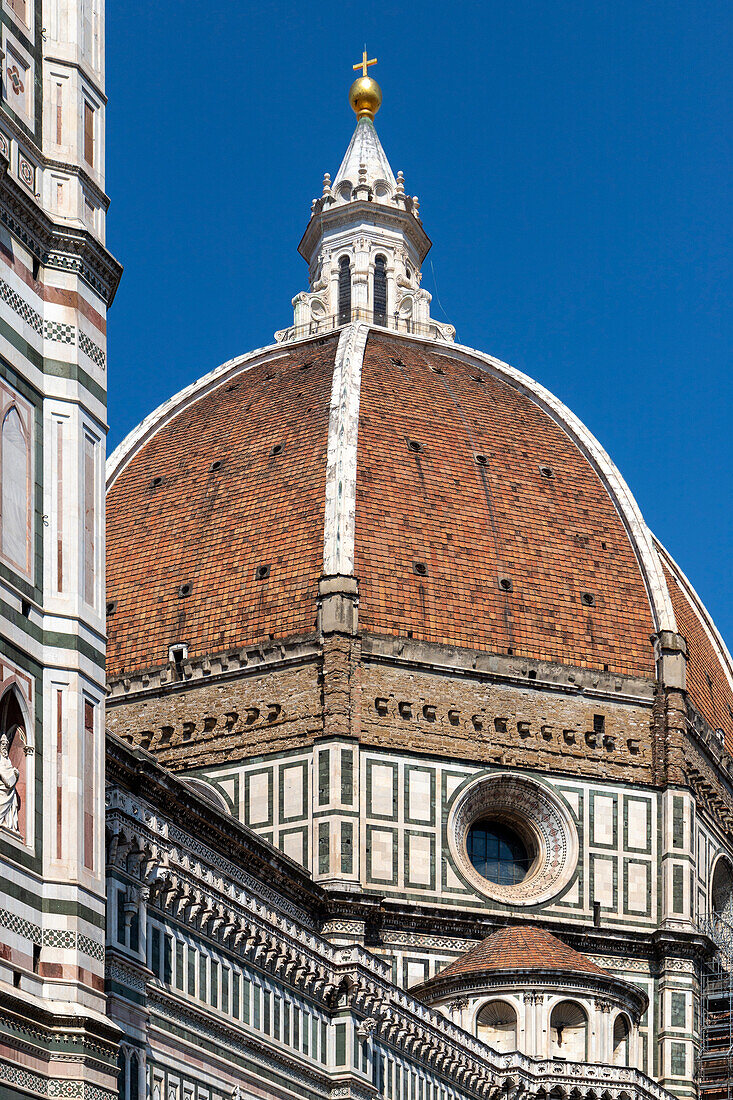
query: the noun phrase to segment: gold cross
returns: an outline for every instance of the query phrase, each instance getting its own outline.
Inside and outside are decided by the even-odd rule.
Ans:
[[[362,61],[353,65],[353,70],[362,69],[362,76],[366,77],[368,74],[368,66],[374,65],[378,62],[376,58],[368,60],[368,54],[365,46],[363,53]]]

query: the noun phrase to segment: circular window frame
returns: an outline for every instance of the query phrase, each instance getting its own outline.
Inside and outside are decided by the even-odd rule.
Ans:
[[[477,777],[460,792],[450,812],[448,823],[448,845],[455,864],[464,878],[476,892],[500,903],[524,906],[537,905],[556,895],[570,882],[578,864],[579,846],[576,826],[568,809],[552,791],[540,783],[521,775],[509,773],[493,773]],[[467,847],[469,828],[481,820],[495,820],[506,824],[518,831],[524,842],[534,849],[534,860],[522,882],[512,885],[501,885],[484,878],[471,863]]]

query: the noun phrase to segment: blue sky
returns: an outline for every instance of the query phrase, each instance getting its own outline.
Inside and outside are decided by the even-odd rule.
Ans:
[[[435,295],[434,313],[456,324],[459,341],[490,352],[532,375],[563,399],[600,439],[630,484],[648,523],[690,577],[730,645],[733,641],[731,470],[733,466],[731,352],[731,210],[733,5],[712,0],[639,0],[375,5],[229,2],[217,4],[107,0],[107,136],[108,244],[126,270],[109,318],[110,449],[158,403],[219,363],[265,343],[292,319],[290,299],[305,286],[306,266],[295,251],[325,171],[335,173],[355,123],[346,96],[365,40],[385,97],[376,125],[393,169],[404,171],[407,191],[419,195],[424,226],[435,244],[424,267],[424,285]]]

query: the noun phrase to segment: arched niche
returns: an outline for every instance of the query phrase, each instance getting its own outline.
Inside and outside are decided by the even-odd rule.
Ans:
[[[477,1014],[476,1021],[476,1032],[477,1038],[500,1053],[507,1053],[517,1050],[517,1014],[515,1008],[508,1002],[501,1000],[493,1000],[484,1005]]]
[[[715,863],[711,887],[711,907],[713,914],[721,917],[729,923],[733,923],[733,866],[725,856],[720,856]]]
[[[31,442],[27,417],[17,404],[12,404],[3,414],[0,426],[0,548],[4,557],[19,567],[24,574],[28,574],[31,566],[31,547],[32,541],[31,518]]]
[[[27,808],[28,782],[28,764],[31,742],[30,720],[25,703],[16,685],[11,684],[0,698],[0,826],[25,841],[27,836],[28,812]]]
[[[627,1016],[623,1013],[619,1013],[614,1022],[612,1040],[612,1061],[614,1065],[621,1066],[628,1066],[630,1063],[630,1050],[631,1028],[630,1022]]]
[[[552,1010],[550,1021],[550,1055],[554,1058],[560,1058],[572,1061],[587,1061],[588,1021],[587,1014],[581,1005],[574,1001],[565,1000],[556,1004]]]

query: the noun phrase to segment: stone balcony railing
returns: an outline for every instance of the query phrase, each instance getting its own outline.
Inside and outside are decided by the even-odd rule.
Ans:
[[[432,320],[426,323],[418,322],[411,317],[403,317],[399,313],[389,314],[377,314],[372,311],[361,308],[353,308],[348,311],[312,319],[306,324],[290,326],[273,334],[277,343],[287,343],[329,333],[351,323],[363,323],[404,335],[413,336],[451,343],[455,338],[455,329],[452,325]]]

